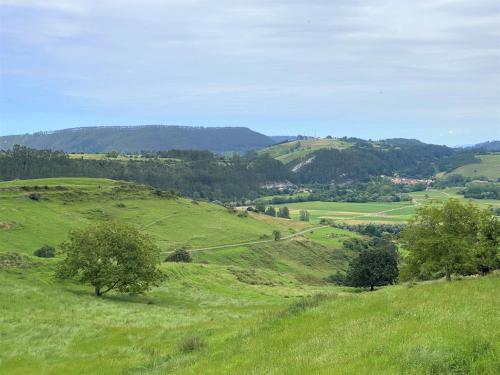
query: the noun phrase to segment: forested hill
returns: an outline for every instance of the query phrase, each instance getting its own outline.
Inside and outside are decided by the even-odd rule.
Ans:
[[[128,152],[139,152],[143,150],[154,151],[174,149],[207,150],[218,153],[231,152],[243,152],[267,146],[275,143],[271,138],[244,127],[197,127],[154,125],[141,126],[91,127],[66,129],[52,132],[42,132],[31,134],[4,136],[0,137],[0,149],[11,149],[16,144],[36,149],[43,149],[62,150],[66,152],[84,152],[91,153],[113,151]]]

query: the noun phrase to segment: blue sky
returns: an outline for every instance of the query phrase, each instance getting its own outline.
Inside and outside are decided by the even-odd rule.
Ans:
[[[248,1],[144,0],[138,1],[98,0],[0,0],[0,135],[21,133],[90,125],[172,124],[206,126],[246,126],[269,135],[290,134],[353,136],[368,138],[407,137],[440,144],[459,145],[500,138],[500,3],[495,0],[263,0]]]

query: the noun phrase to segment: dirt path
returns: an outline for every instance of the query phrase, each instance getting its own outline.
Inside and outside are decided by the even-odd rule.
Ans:
[[[219,245],[209,247],[190,249],[186,249],[190,252],[204,251],[243,246],[265,243],[274,242],[274,239],[268,239],[264,240],[252,241],[247,242],[231,244]],[[411,207],[417,206],[420,204],[416,203],[417,204],[408,205],[401,207],[375,212],[366,213],[356,216],[343,219],[343,218],[336,219],[333,221],[348,220],[357,219],[362,217],[378,215]],[[324,225],[322,226],[314,227],[306,229],[290,235],[282,237],[279,241],[283,241],[288,240],[301,235],[305,233],[325,228],[330,227],[330,225]],[[164,252],[161,254],[168,254],[174,251],[169,251],[168,252]]]

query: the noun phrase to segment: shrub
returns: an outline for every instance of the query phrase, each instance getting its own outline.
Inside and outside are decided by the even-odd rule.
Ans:
[[[246,211],[240,211],[237,216],[241,218],[245,218],[248,217],[248,212]]]
[[[193,337],[188,337],[183,339],[179,344],[179,350],[184,353],[187,353],[199,350],[205,346],[206,345],[203,339],[198,336],[191,336]]]
[[[46,244],[34,251],[34,255],[38,257],[45,258],[51,258],[55,257],[55,248],[52,246]]]
[[[41,199],[41,195],[38,193],[31,193],[28,195],[29,199],[36,201],[39,201]]]
[[[172,253],[167,256],[165,260],[167,262],[179,262],[188,263],[192,262],[192,258],[189,252],[184,249],[181,248],[176,250]]]
[[[118,203],[117,202],[116,207],[120,208],[124,208],[127,206],[125,204],[120,202],[121,203]]]

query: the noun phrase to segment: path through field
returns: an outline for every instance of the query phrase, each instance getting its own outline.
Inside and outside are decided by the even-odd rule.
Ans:
[[[265,243],[274,242],[274,239],[268,239],[264,240],[252,241],[248,242],[231,244],[226,244],[208,247],[202,248],[190,249],[186,249],[190,252],[214,250],[233,247],[244,246]],[[356,216],[343,219],[339,218],[335,219],[334,221],[358,219],[363,217],[370,216],[378,215],[398,210],[405,209],[409,207],[417,206],[420,204],[418,203],[411,205],[375,212],[366,213]],[[303,234],[309,232],[329,227],[329,225],[320,226],[309,228],[287,236],[281,238],[279,241],[283,241],[288,240]],[[168,254],[174,251],[169,251],[162,254]]]

